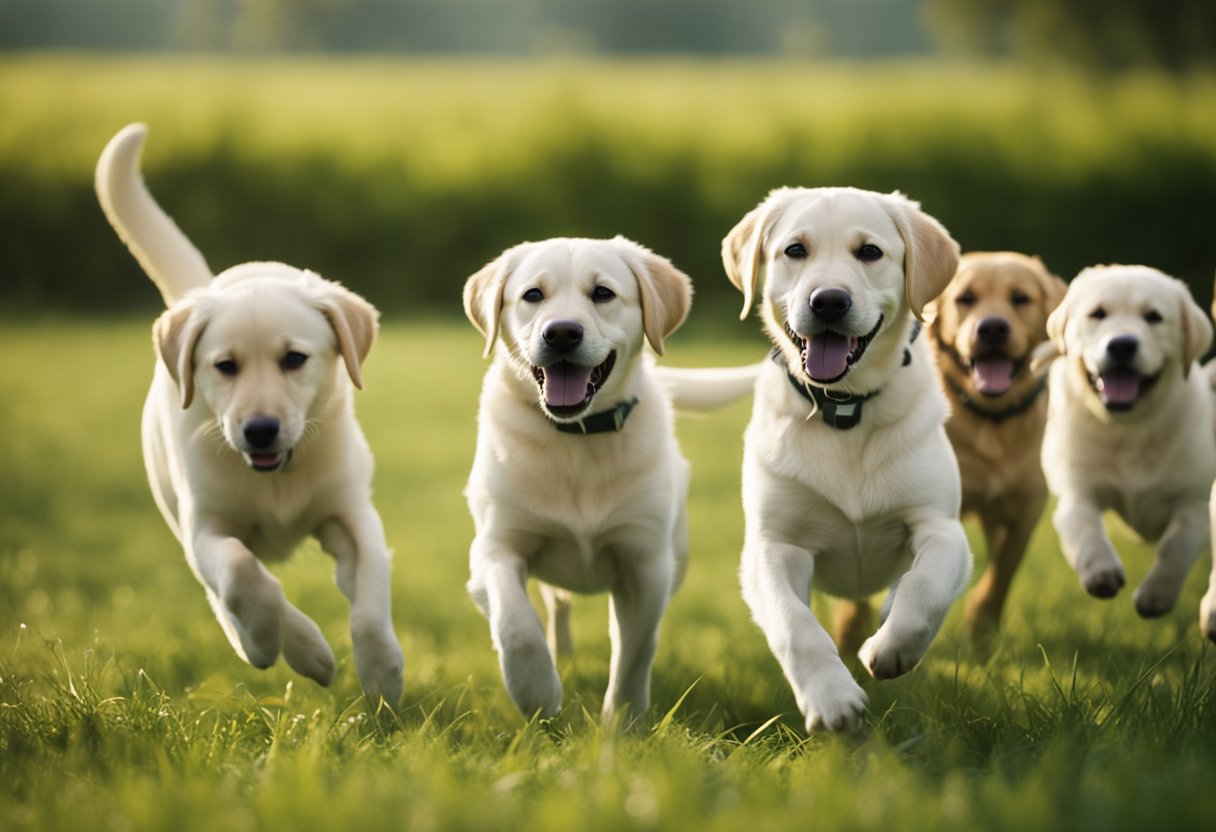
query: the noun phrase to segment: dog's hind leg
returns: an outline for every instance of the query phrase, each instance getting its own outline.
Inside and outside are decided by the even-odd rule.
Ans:
[[[546,640],[554,660],[570,658],[574,655],[574,649],[570,627],[571,593],[541,582],[540,591],[547,611]]]
[[[392,623],[389,571],[390,558],[379,517],[371,508],[349,518],[329,520],[318,529],[316,535],[323,548],[336,559],[336,583],[350,602],[350,628],[357,672],[363,689],[374,707],[381,698],[394,707],[402,695],[404,660]]]

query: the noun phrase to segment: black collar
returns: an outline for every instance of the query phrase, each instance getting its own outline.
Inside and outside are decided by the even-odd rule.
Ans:
[[[586,435],[609,432],[617,432],[621,430],[629,414],[639,401],[636,396],[618,404],[612,409],[591,415],[574,422],[559,422],[553,421],[554,426],[561,432],[581,435]]]
[[[848,394],[835,394],[828,390],[803,381],[788,371],[781,356],[780,351],[775,348],[771,354],[772,359],[784,368],[791,385],[799,394],[813,405],[828,426],[841,430],[849,430],[861,422],[863,403],[879,394],[880,390],[858,395]],[[921,322],[915,320],[909,338],[909,345],[915,341],[921,330]],[[902,366],[907,366],[913,361],[910,347],[905,349]]]
[[[1023,398],[1000,410],[992,410],[982,407],[965,389],[949,376],[943,374],[943,378],[952,392],[967,409],[983,418],[998,424],[1006,419],[1022,414],[1031,408],[1047,387],[1047,377],[1043,376],[1028,394]]]

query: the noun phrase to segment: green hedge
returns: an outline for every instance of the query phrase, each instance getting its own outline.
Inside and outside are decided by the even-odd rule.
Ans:
[[[218,269],[249,258],[281,259],[342,280],[391,313],[459,309],[459,289],[466,276],[511,243],[557,235],[631,236],[671,258],[696,280],[699,319],[734,313],[739,299],[720,272],[719,247],[723,234],[773,186],[836,184],[906,192],[945,223],[966,250],[1009,248],[1038,254],[1063,277],[1097,262],[1144,262],[1186,279],[1206,306],[1216,265],[1216,82],[1133,76],[1099,82],[1001,67],[922,64],[827,66],[782,63],[410,61],[301,59],[274,61],[34,55],[0,60],[0,305],[7,311],[152,309],[159,298],[105,224],[92,193],[92,164],[107,139],[126,122],[142,119],[152,128],[144,166],[151,190]]]

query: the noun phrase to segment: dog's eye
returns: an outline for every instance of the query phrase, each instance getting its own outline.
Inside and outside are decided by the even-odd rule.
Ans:
[[[231,360],[223,360],[217,362],[214,366],[219,373],[226,376],[235,376],[238,371],[238,367],[235,361]]]
[[[793,243],[785,248],[784,253],[787,256],[794,259],[803,259],[807,257],[807,251],[804,245],[800,243]]]
[[[1023,292],[1019,291],[1014,291],[1011,297],[1011,304],[1016,307],[1027,305],[1031,302],[1031,298]]]
[[[1106,316],[1106,310],[1100,306],[1090,312],[1089,318],[1096,320],[1103,320]]]
[[[1143,315],[1145,321],[1150,324],[1155,324],[1164,321],[1162,316],[1156,309],[1151,309]]]
[[[969,290],[957,295],[956,302],[957,306],[967,307],[973,305],[976,300],[974,293]]]
[[[544,296],[540,289],[536,288],[530,288],[523,293],[522,300],[529,303],[540,303],[544,298]]]
[[[591,294],[592,300],[597,303],[601,303],[609,301],[616,297],[615,293],[607,287],[601,285],[595,287]]]
[[[294,351],[289,351],[284,357],[282,361],[282,367],[286,370],[294,370],[303,366],[308,359],[308,356],[302,353]]]
[[[860,260],[864,262],[872,262],[878,260],[883,256],[883,252],[878,246],[871,244],[864,244],[855,251],[855,256]]]

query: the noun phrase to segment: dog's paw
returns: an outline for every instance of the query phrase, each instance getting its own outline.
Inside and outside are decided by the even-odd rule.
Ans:
[[[252,568],[237,576],[223,596],[224,611],[239,640],[243,658],[254,667],[264,669],[274,665],[280,652],[283,614],[286,601],[279,581],[265,572]]]
[[[1202,633],[1210,640],[1216,643],[1216,586],[1209,589],[1202,599],[1200,606],[1200,625]]]
[[[378,627],[362,628],[352,627],[352,636],[357,674],[367,697],[374,705],[382,699],[390,705],[395,706],[399,703],[403,689],[404,658],[401,648],[391,627],[386,624]]]
[[[529,642],[503,651],[501,658],[501,669],[509,695],[524,716],[529,718],[538,713],[545,718],[556,716],[560,710],[562,701],[562,685],[548,648],[543,640],[538,639],[535,643]]]
[[[324,638],[318,626],[309,618],[288,602],[284,607],[282,638],[282,651],[284,659],[294,671],[326,687],[332,682],[336,671],[336,660],[332,650]]]
[[[879,630],[864,643],[858,653],[858,657],[873,677],[880,680],[892,679],[911,671],[926,653],[936,631],[928,626],[904,627],[895,628],[889,619]]]
[[[808,691],[805,698],[806,706],[806,728],[809,733],[824,730],[835,732],[854,731],[861,727],[868,706],[868,697],[844,666],[841,664],[817,678],[813,691]]]
[[[1155,579],[1151,572],[1137,588],[1133,596],[1134,605],[1137,612],[1142,618],[1155,618],[1164,615],[1173,608],[1177,600],[1181,587],[1175,582],[1162,579]]]
[[[1113,549],[1108,546],[1100,547],[1095,546],[1078,558],[1076,565],[1077,572],[1083,587],[1092,596],[1103,599],[1114,598],[1126,583],[1123,567]]]

